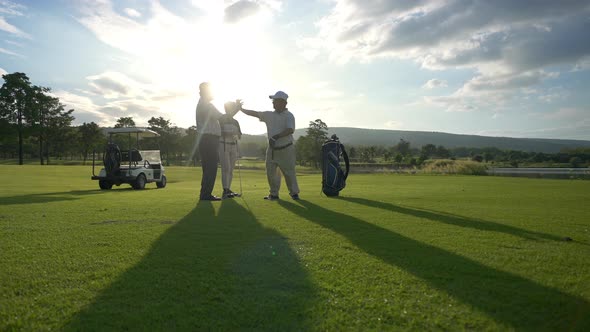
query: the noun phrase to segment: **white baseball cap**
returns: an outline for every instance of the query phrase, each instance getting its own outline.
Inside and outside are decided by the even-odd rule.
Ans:
[[[282,91],[278,91],[273,95],[269,95],[269,98],[272,99],[282,99],[286,101],[287,101],[288,97],[288,94]]]

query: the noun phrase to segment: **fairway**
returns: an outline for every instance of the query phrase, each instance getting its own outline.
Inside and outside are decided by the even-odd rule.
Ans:
[[[127,185],[100,192],[88,166],[1,166],[0,178],[0,331],[25,330],[164,330],[340,331],[345,330],[525,330],[590,331],[590,181],[533,179],[483,176],[436,176],[432,175],[352,174],[340,198],[328,198],[320,194],[321,174],[299,174],[302,201],[290,200],[283,181],[280,201],[270,202],[262,199],[268,192],[264,170],[241,170],[243,197],[216,202],[197,202],[201,173],[200,168],[168,167],[168,187],[158,190],[152,182],[143,191],[133,190]],[[239,191],[240,187],[236,171],[232,190]],[[219,175],[214,194],[222,194]]]

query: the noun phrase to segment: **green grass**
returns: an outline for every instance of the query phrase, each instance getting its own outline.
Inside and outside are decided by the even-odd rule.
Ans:
[[[0,168],[0,331],[23,330],[273,330],[376,330],[579,330],[590,330],[590,181],[554,180],[493,177],[377,174],[351,176],[341,198],[331,199],[320,195],[320,174],[299,175],[302,202],[290,201],[284,187],[281,192],[282,201],[270,202],[261,199],[268,192],[264,171],[242,171],[243,198],[196,204],[201,169],[177,167],[168,169],[168,186],[162,190],[149,183],[145,191],[135,191],[124,185],[109,191],[99,191],[97,182],[90,180],[90,166],[6,166]],[[240,190],[237,173],[233,190]],[[218,182],[215,193],[222,191]]]

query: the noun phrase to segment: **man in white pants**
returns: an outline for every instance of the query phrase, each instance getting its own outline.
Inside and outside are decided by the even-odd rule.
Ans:
[[[228,102],[223,105],[226,113],[226,114],[219,118],[219,122],[221,130],[221,137],[219,143],[219,158],[221,165],[221,170],[223,190],[222,199],[237,197],[241,196],[231,190],[231,185],[233,177],[233,171],[235,167],[235,163],[238,158],[238,150],[237,148],[238,140],[241,139],[242,132],[238,121],[233,118],[232,114],[235,114],[239,107],[239,104],[235,102]]]
[[[263,198],[269,200],[275,200],[279,199],[279,191],[281,183],[281,175],[279,170],[283,173],[291,198],[295,200],[299,200],[299,189],[295,173],[296,157],[293,134],[295,127],[295,120],[293,114],[286,108],[288,96],[284,91],[278,91],[273,95],[269,96],[273,104],[274,112],[259,112],[241,108],[242,112],[248,115],[256,117],[266,124],[269,143],[266,153],[266,166],[267,176],[270,188],[269,195]]]

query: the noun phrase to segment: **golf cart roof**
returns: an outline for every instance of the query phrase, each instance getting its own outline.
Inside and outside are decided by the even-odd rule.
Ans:
[[[158,136],[160,135],[156,132],[149,129],[137,127],[124,127],[122,128],[113,128],[109,129],[106,131],[109,135],[116,134],[126,134],[130,133],[134,134],[138,134],[143,137],[150,136]]]

